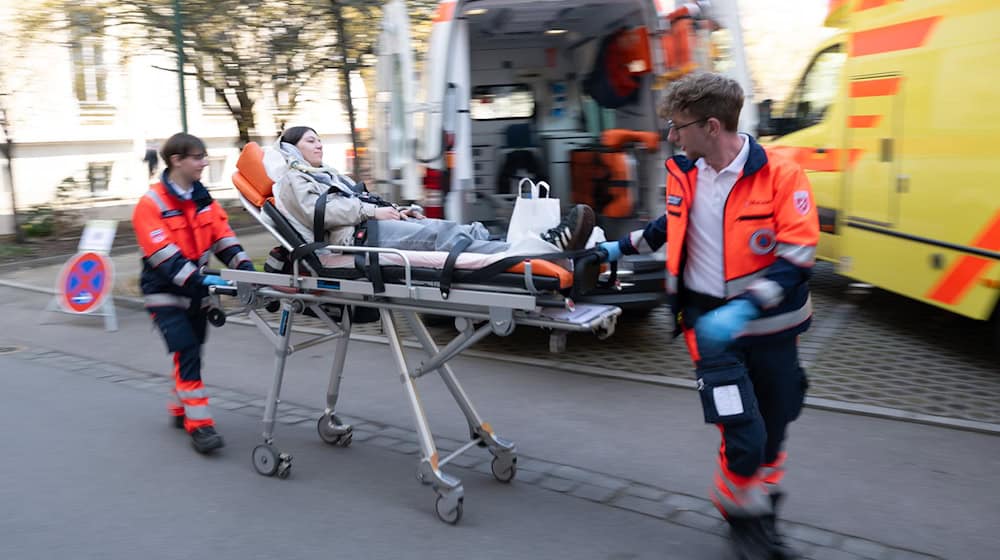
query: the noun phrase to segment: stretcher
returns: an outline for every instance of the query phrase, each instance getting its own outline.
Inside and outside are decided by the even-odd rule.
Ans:
[[[454,525],[462,517],[464,494],[461,480],[440,470],[450,461],[473,448],[484,447],[492,454],[492,473],[499,482],[509,482],[516,476],[516,444],[503,438],[479,415],[448,362],[488,335],[508,336],[519,326],[532,326],[559,332],[591,332],[602,338],[613,334],[620,308],[603,305],[572,305],[573,284],[588,270],[596,276],[586,255],[573,258],[580,266],[571,273],[545,260],[530,259],[489,276],[486,282],[471,282],[482,271],[454,268],[452,278],[445,278],[443,269],[416,266],[428,255],[417,252],[369,246],[332,246],[305,243],[269,200],[272,185],[263,168],[261,149],[252,143],[242,153],[233,179],[246,210],[257,218],[294,257],[288,273],[224,270],[217,273],[234,285],[212,287],[213,297],[223,295],[238,298],[241,307],[235,313],[245,313],[275,348],[274,381],[267,395],[263,420],[263,440],[252,452],[253,467],[262,475],[286,478],[290,473],[292,457],[276,448],[274,430],[287,357],[296,352],[329,341],[335,341],[325,409],[317,424],[319,437],[328,444],[346,447],[352,443],[352,428],[335,413],[352,326],[362,310],[377,311],[413,415],[420,452],[417,478],[436,492],[435,509],[440,520]],[[466,418],[471,440],[442,459],[439,454],[414,382],[433,371],[439,375]],[[445,346],[438,346],[421,318],[428,314],[454,318],[457,334]],[[292,342],[292,327],[297,316],[313,314],[325,328],[325,332]],[[399,329],[405,320],[426,355],[422,360],[407,362]],[[339,253],[345,266],[335,266],[338,259],[319,261],[315,250]],[[267,321],[261,312],[278,305],[279,318],[275,325]]]

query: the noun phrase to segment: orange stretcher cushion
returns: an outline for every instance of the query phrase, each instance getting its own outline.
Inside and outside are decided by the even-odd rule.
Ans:
[[[566,289],[572,287],[573,283],[573,275],[567,270],[552,262],[538,259],[529,259],[531,263],[533,275],[558,278],[560,289]],[[508,269],[508,272],[515,273],[525,273],[525,264],[522,262]]]
[[[237,171],[233,176],[233,184],[246,199],[259,208],[268,200],[273,198],[273,182],[266,172],[263,161],[263,151],[257,143],[251,142],[244,147],[236,164]]]

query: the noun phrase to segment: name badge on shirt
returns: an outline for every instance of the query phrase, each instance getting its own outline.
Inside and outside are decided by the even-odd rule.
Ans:
[[[183,211],[176,209],[171,209],[161,213],[162,218],[167,218],[179,216],[183,216]]]
[[[669,195],[667,201],[668,205],[673,206],[680,206],[683,200],[681,196],[677,195]]]

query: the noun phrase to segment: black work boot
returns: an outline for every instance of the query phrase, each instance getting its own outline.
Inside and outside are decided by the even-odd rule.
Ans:
[[[584,249],[596,223],[596,215],[590,206],[583,204],[578,204],[571,209],[561,223],[540,235],[543,240],[556,246],[562,251],[574,251]]]
[[[731,516],[728,520],[730,527],[730,537],[737,560],[772,560],[773,547],[762,517],[741,517]]]
[[[199,453],[205,454],[217,449],[224,447],[225,443],[221,435],[217,433],[213,426],[206,426],[198,428],[191,432],[192,444]]]
[[[172,423],[175,428],[180,429],[184,429],[184,423],[185,417],[182,413],[182,415],[178,415],[172,416]]]
[[[772,560],[795,560],[801,558],[797,551],[785,542],[783,537],[777,529],[776,523],[778,507],[785,494],[776,491],[769,495],[771,501],[773,513],[763,517],[764,526],[772,546]]]

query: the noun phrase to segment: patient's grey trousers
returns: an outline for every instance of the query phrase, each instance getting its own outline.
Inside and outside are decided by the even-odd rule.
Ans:
[[[464,251],[472,253],[490,254],[502,252],[508,249],[509,244],[503,241],[489,240],[490,234],[483,224],[476,222],[469,224],[459,224],[453,221],[425,218],[426,219],[379,220],[377,226],[377,245],[381,247],[418,251],[440,251],[449,252],[461,238],[467,237],[473,240]]]

